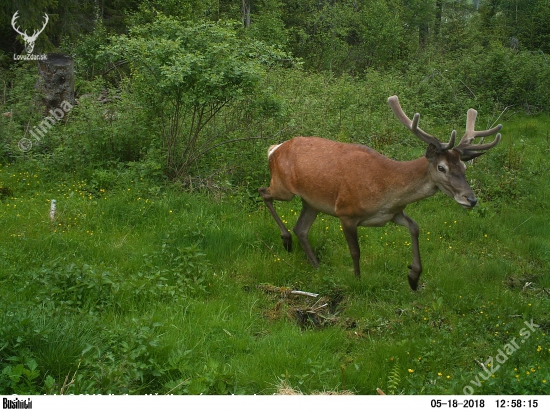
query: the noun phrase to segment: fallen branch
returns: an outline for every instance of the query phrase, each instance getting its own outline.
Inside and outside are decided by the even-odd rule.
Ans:
[[[320,294],[308,292],[296,290],[292,290],[290,293],[291,294],[304,296],[311,297],[318,297],[319,295]]]
[[[309,310],[305,311],[308,313],[315,314],[324,308],[328,306],[328,303],[326,303],[317,307],[313,307]]]
[[[272,285],[266,284],[257,285],[257,288],[264,291],[268,293],[276,293],[280,294],[284,296],[291,294],[292,295],[304,296],[308,297],[312,297],[316,298],[320,295],[315,293],[309,292],[296,290],[292,290],[287,287],[277,287]]]

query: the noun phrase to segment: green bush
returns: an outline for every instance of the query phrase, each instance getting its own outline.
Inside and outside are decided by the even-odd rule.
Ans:
[[[35,67],[23,64],[17,64],[6,70],[0,68],[0,75],[3,79],[2,99],[0,101],[0,114],[7,113],[7,116],[0,115],[0,160],[6,162],[11,162],[20,159],[24,159],[25,153],[19,148],[18,144],[21,139],[26,138],[33,139],[29,132],[33,126],[39,124],[42,113],[38,110],[39,106],[38,102],[40,98],[35,87],[37,76]]]
[[[111,44],[104,47],[102,55],[110,56],[114,59],[127,59],[132,67],[131,82],[136,98],[150,117],[159,118],[159,135],[166,162],[165,173],[173,178],[185,177],[202,156],[226,139],[216,135],[204,136],[203,129],[214,119],[218,112],[229,104],[254,92],[265,69],[286,56],[283,52],[256,40],[240,38],[233,23],[223,22],[214,23],[206,22],[197,23],[183,22],[159,13],[153,22],[132,27],[128,36],[118,36],[111,39]]]

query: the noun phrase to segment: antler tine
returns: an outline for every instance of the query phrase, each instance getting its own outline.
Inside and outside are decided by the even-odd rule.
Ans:
[[[453,130],[451,133],[451,137],[448,144],[446,149],[449,150],[453,148],[455,143],[456,135],[456,130]]]
[[[493,142],[485,144],[471,145],[464,145],[461,147],[460,145],[455,148],[460,154],[461,160],[466,161],[471,160],[477,157],[482,155],[485,151],[494,147],[500,142],[502,134],[498,133],[495,138]]]
[[[42,32],[45,28],[49,20],[49,17],[47,13],[44,13],[45,19],[43,26],[40,30],[38,34],[42,33]]]
[[[501,134],[499,133],[498,133],[495,138],[493,142],[485,144],[470,145],[466,147],[466,151],[473,151],[471,150],[477,151],[486,150],[490,149],[494,147],[499,143],[501,138]]]
[[[39,34],[43,33],[42,32],[45,28],[49,20],[49,17],[46,12],[45,15],[45,21],[41,29],[37,31],[38,30],[34,30],[33,34],[30,38],[35,41]]]
[[[467,114],[466,131],[459,145],[464,143],[469,144],[477,137],[484,137],[492,135],[498,132],[503,126],[500,124],[493,128],[479,131],[475,131],[475,123],[477,115],[477,111],[472,108],[468,110]]]
[[[16,20],[19,18],[18,11],[16,11],[12,18],[12,22],[11,20],[12,26],[17,33],[23,36],[27,36],[26,31],[25,29],[25,32],[21,32],[19,28],[17,27],[16,26]]]
[[[454,145],[456,134],[453,130],[449,143],[445,144],[440,141],[435,137],[425,132],[417,126],[418,125],[420,114],[416,113],[411,121],[402,109],[399,103],[398,97],[395,95],[388,98],[388,102],[394,114],[402,124],[406,126],[414,135],[418,137],[426,143],[434,145],[438,151],[450,150]]]
[[[481,155],[480,151],[484,151],[494,147],[500,142],[501,136],[499,132],[492,143],[485,144],[479,144],[475,145],[471,142],[478,137],[484,137],[492,135],[498,132],[503,126],[500,124],[490,129],[485,130],[475,131],[475,123],[477,115],[477,110],[470,108],[467,113],[466,131],[459,144],[455,149],[462,155],[463,160],[467,159],[468,160]]]
[[[478,113],[475,109],[471,108],[467,111],[467,114],[466,133],[474,133],[475,126],[475,122],[477,117],[477,113]]]

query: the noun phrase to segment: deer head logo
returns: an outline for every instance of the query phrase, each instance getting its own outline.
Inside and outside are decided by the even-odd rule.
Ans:
[[[19,16],[17,10],[13,17],[11,23],[15,31],[22,36],[25,43],[25,49],[28,54],[32,54],[35,44],[35,42],[38,36],[45,28],[49,20],[48,14],[44,13],[45,20],[43,26],[39,31],[35,30],[31,36],[27,35],[26,30],[23,33],[16,25],[16,21]]]

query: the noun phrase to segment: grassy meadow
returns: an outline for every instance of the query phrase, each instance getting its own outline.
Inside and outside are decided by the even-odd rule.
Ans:
[[[550,394],[550,257],[548,116],[514,115],[504,122],[502,143],[468,167],[467,176],[479,198],[479,206],[467,212],[441,193],[406,208],[421,228],[420,245],[424,268],[420,290],[412,293],[405,278],[412,258],[409,231],[391,224],[381,228],[360,228],[362,279],[354,278],[351,259],[337,219],[320,214],[309,235],[321,263],[318,270],[311,267],[295,238],[292,253],[285,252],[274,221],[255,194],[255,188],[228,190],[183,190],[176,184],[154,185],[137,175],[102,187],[102,181],[83,179],[79,173],[53,173],[44,162],[31,161],[0,164],[0,236],[0,393],[271,394],[286,386],[307,394],[329,391],[375,394],[378,387],[388,394],[493,394]],[[300,199],[287,203],[275,202],[281,217],[291,228],[299,215]],[[424,149],[419,142],[403,146],[395,156],[405,161],[422,155]],[[320,294],[315,298],[289,294],[290,289]],[[57,202],[55,221],[49,217],[51,199]],[[265,156],[266,142],[257,142],[257,152]],[[266,159],[258,159],[263,166],[262,176],[268,180]],[[376,149],[388,154],[389,144]]]

